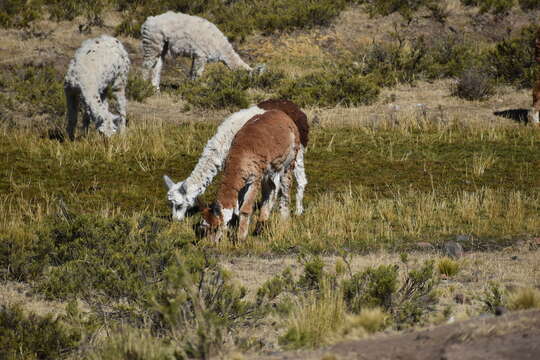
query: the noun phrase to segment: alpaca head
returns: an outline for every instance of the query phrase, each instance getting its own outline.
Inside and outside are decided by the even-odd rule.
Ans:
[[[220,202],[214,202],[211,206],[203,208],[201,212],[201,221],[198,225],[196,231],[197,235],[200,237],[208,236],[213,242],[218,242],[222,236],[223,232],[223,226],[224,222],[222,208]]]
[[[100,133],[107,137],[110,137],[118,132],[118,125],[121,120],[121,116],[117,115],[110,114],[108,119],[100,121],[98,120],[97,124],[97,128]]]
[[[182,221],[185,217],[187,212],[192,208],[196,198],[198,194],[194,194],[188,187],[187,184],[183,181],[176,183],[171,180],[166,174],[163,178],[168,190],[167,197],[172,207],[172,216],[174,220]]]

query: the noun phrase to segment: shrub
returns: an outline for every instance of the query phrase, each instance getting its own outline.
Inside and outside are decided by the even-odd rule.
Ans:
[[[529,309],[540,308],[540,291],[536,289],[532,288],[521,288],[514,292],[509,295],[508,301],[508,305],[509,309],[514,310],[524,310]]]
[[[193,81],[188,81],[182,84],[178,91],[182,98],[190,104],[198,108],[211,109],[219,109],[224,108],[233,109],[244,108],[248,106],[249,102],[246,90],[249,86],[249,75],[247,71],[232,71],[226,70],[221,67],[217,69],[211,69],[204,74],[201,78]]]
[[[141,102],[154,94],[154,88],[149,80],[144,80],[140,72],[130,72],[127,85],[126,94],[129,99]]]
[[[506,295],[504,291],[500,288],[498,284],[494,283],[490,283],[488,288],[485,292],[482,301],[484,304],[484,308],[488,311],[494,314],[497,308],[505,305],[505,299]]]
[[[468,100],[486,100],[494,94],[494,87],[493,80],[489,78],[486,73],[477,69],[469,69],[462,73],[452,91],[452,95]]]
[[[519,4],[522,9],[526,11],[529,10],[534,10],[540,8],[540,2],[536,0],[518,0]]]
[[[310,105],[327,106],[333,106],[339,104],[350,106],[361,105],[368,105],[377,100],[380,90],[378,86],[368,77],[344,71],[335,72],[328,70],[328,71],[309,74],[298,78],[300,79],[284,81],[282,85],[278,90],[278,97],[289,99],[302,106]]]
[[[534,57],[534,42],[538,27],[533,25],[523,28],[519,36],[499,42],[493,50],[488,53],[489,65],[493,68],[493,76],[498,80],[504,83],[524,88],[530,88],[535,80],[536,64]]]
[[[397,12],[409,21],[413,19],[416,12],[424,7],[435,9],[437,2],[436,0],[366,0],[368,10],[371,14],[375,14],[385,16],[389,15],[395,12]]]
[[[165,285],[155,293],[155,330],[166,333],[178,341],[176,353],[180,358],[196,358],[207,359],[219,352],[228,339],[228,335],[239,327],[259,318],[258,310],[254,303],[244,300],[246,293],[245,289],[237,287],[232,284],[223,270],[212,260],[200,253],[187,258],[180,258],[177,264],[168,268],[165,275]]]
[[[49,63],[26,63],[28,64],[10,66],[7,71],[3,71],[0,77],[0,90],[8,95],[11,101],[0,104],[0,106],[5,106],[10,110],[24,109],[28,115],[43,114],[47,114],[51,116],[62,116],[65,111],[65,98],[63,90],[63,76]]]
[[[480,8],[480,12],[483,13],[489,12],[494,14],[498,14],[498,15],[506,13],[514,6],[515,2],[514,0],[461,0],[462,3],[467,6],[475,6]]]
[[[63,326],[59,319],[53,320],[51,314],[43,317],[34,314],[26,315],[18,306],[0,307],[0,353],[3,359],[60,359],[65,358],[76,349],[81,339],[81,334],[68,329]]]
[[[41,9],[42,3],[41,1],[27,0],[5,0],[0,3],[0,27],[6,27],[4,28],[14,27],[18,28],[23,27],[27,27],[33,21],[40,19],[42,15]]]
[[[383,307],[388,310],[392,305],[392,295],[396,292],[398,285],[398,267],[391,265],[382,265],[376,268],[369,268],[362,272],[354,274],[350,279],[344,280],[343,284],[345,301],[352,312],[358,314],[365,307],[371,308],[376,307]]]

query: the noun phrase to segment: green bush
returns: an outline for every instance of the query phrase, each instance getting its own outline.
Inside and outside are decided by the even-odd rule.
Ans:
[[[488,288],[485,292],[482,301],[484,305],[485,310],[491,313],[496,314],[497,308],[506,306],[506,293],[498,284],[494,283],[490,283]]]
[[[249,86],[249,73],[246,71],[232,71],[226,70],[221,67],[216,69],[210,69],[199,79],[192,81],[187,81],[182,84],[178,90],[178,92],[186,102],[198,108],[209,109],[216,109],[227,108],[232,110],[247,107],[249,103],[248,97],[246,91]]]
[[[488,55],[489,63],[493,69],[493,76],[501,82],[524,88],[530,88],[534,81],[537,66],[534,57],[534,42],[538,26],[533,25],[522,28],[519,36],[499,42],[493,50]]]
[[[391,306],[392,302],[392,295],[396,292],[398,285],[398,267],[391,265],[382,265],[376,268],[369,268],[362,272],[354,274],[350,279],[344,280],[343,285],[345,300],[350,310],[354,313],[359,314],[364,307],[371,308],[378,307],[382,307],[388,310]]]
[[[47,114],[52,117],[61,117],[65,112],[65,98],[63,88],[63,75],[55,69],[53,65],[49,63],[29,63],[25,64],[10,66],[7,70],[0,72],[0,92],[4,93],[4,100],[0,102],[0,106],[12,111],[23,109],[28,116],[43,114]]]
[[[314,257],[308,260],[304,259],[304,271],[297,284],[298,287],[305,290],[319,290],[323,279],[325,275],[324,268],[324,262],[318,257]]]
[[[42,16],[41,11],[42,1],[38,0],[5,0],[0,3],[0,27],[8,28],[13,27],[17,28],[26,27],[33,21],[40,19]]]
[[[67,329],[62,324],[59,319],[53,320],[51,315],[42,317],[34,314],[26,315],[18,306],[1,306],[0,311],[0,357],[3,359],[62,359],[68,357],[77,347],[81,339],[81,334],[75,331]]]
[[[144,80],[140,72],[130,72],[126,91],[126,95],[128,99],[134,100],[139,102],[143,101],[154,94],[154,88],[149,80]]]
[[[15,238],[3,239],[0,251],[0,267],[8,271],[8,278],[22,280],[35,280],[37,290],[52,298],[69,298],[77,296],[89,296],[99,293],[115,299],[124,298],[130,300],[144,299],[153,284],[160,281],[164,270],[174,259],[176,249],[184,246],[187,241],[181,238],[172,238],[164,233],[167,223],[162,220],[145,216],[131,220],[119,217],[108,219],[93,215],[71,215],[67,217],[53,217],[34,232],[36,236],[25,239]]]
[[[312,105],[325,106],[334,106],[338,104],[342,104],[347,106],[364,105],[369,105],[377,100],[380,90],[376,84],[371,78],[340,69],[335,72],[330,69],[326,71],[314,73],[303,76],[297,79],[292,79],[284,81],[278,90],[278,97],[288,99],[296,103],[300,106]]]
[[[495,14],[502,14],[506,13],[511,10],[511,9],[515,4],[515,0],[461,0],[462,3],[467,6],[475,6],[480,8],[480,12],[483,13],[489,12]]]

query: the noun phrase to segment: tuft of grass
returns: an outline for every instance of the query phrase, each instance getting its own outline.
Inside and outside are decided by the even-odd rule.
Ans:
[[[317,347],[328,342],[333,335],[338,332],[344,321],[346,308],[345,302],[341,292],[324,285],[319,295],[310,295],[299,303],[297,310],[292,313],[286,333],[279,338],[279,343],[286,348],[290,349],[303,348],[307,347],[312,348]]]
[[[456,261],[450,258],[446,257],[441,259],[440,259],[437,264],[437,268],[440,274],[444,275],[448,277],[452,277],[456,275],[459,271],[460,267],[460,264]]]
[[[514,310],[522,310],[540,308],[540,290],[533,288],[522,288],[510,293],[508,297],[508,305],[509,309]]]
[[[493,166],[496,162],[496,157],[491,154],[485,154],[479,153],[481,154],[473,154],[472,165],[473,174],[477,177],[484,175],[485,171]]]
[[[354,328],[361,327],[369,333],[373,333],[384,330],[384,328],[389,324],[390,316],[386,312],[379,307],[373,308],[363,308],[359,314],[352,316],[349,320],[349,326]]]

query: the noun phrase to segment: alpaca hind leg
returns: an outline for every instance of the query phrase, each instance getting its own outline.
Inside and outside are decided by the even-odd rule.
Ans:
[[[239,223],[237,235],[237,239],[241,241],[245,240],[247,236],[249,228],[250,220],[257,194],[261,184],[256,182],[251,184],[250,185],[245,193],[243,201],[240,207]]]
[[[279,191],[280,199],[279,204],[281,219],[285,219],[289,218],[290,214],[289,206],[290,200],[290,191],[291,175],[291,171],[285,171],[280,178],[280,187]]]
[[[205,66],[207,61],[206,58],[194,56],[192,61],[192,65],[190,73],[190,79],[193,80],[197,79],[199,77],[203,74]]]
[[[307,179],[305,171],[304,163],[304,159],[303,148],[301,148],[297,154],[296,161],[294,169],[294,174],[296,181],[297,185],[296,202],[296,214],[300,215],[304,212],[303,203],[303,199],[306,185],[308,184]]]
[[[273,179],[268,179],[262,183],[262,204],[260,208],[260,213],[258,221],[255,228],[254,235],[259,235],[263,230],[270,216],[270,214],[273,208],[276,196],[276,186]]]
[[[74,141],[74,135],[77,122],[78,113],[79,105],[79,95],[76,91],[69,89],[65,88],[65,92],[67,107],[67,134],[70,140]]]

